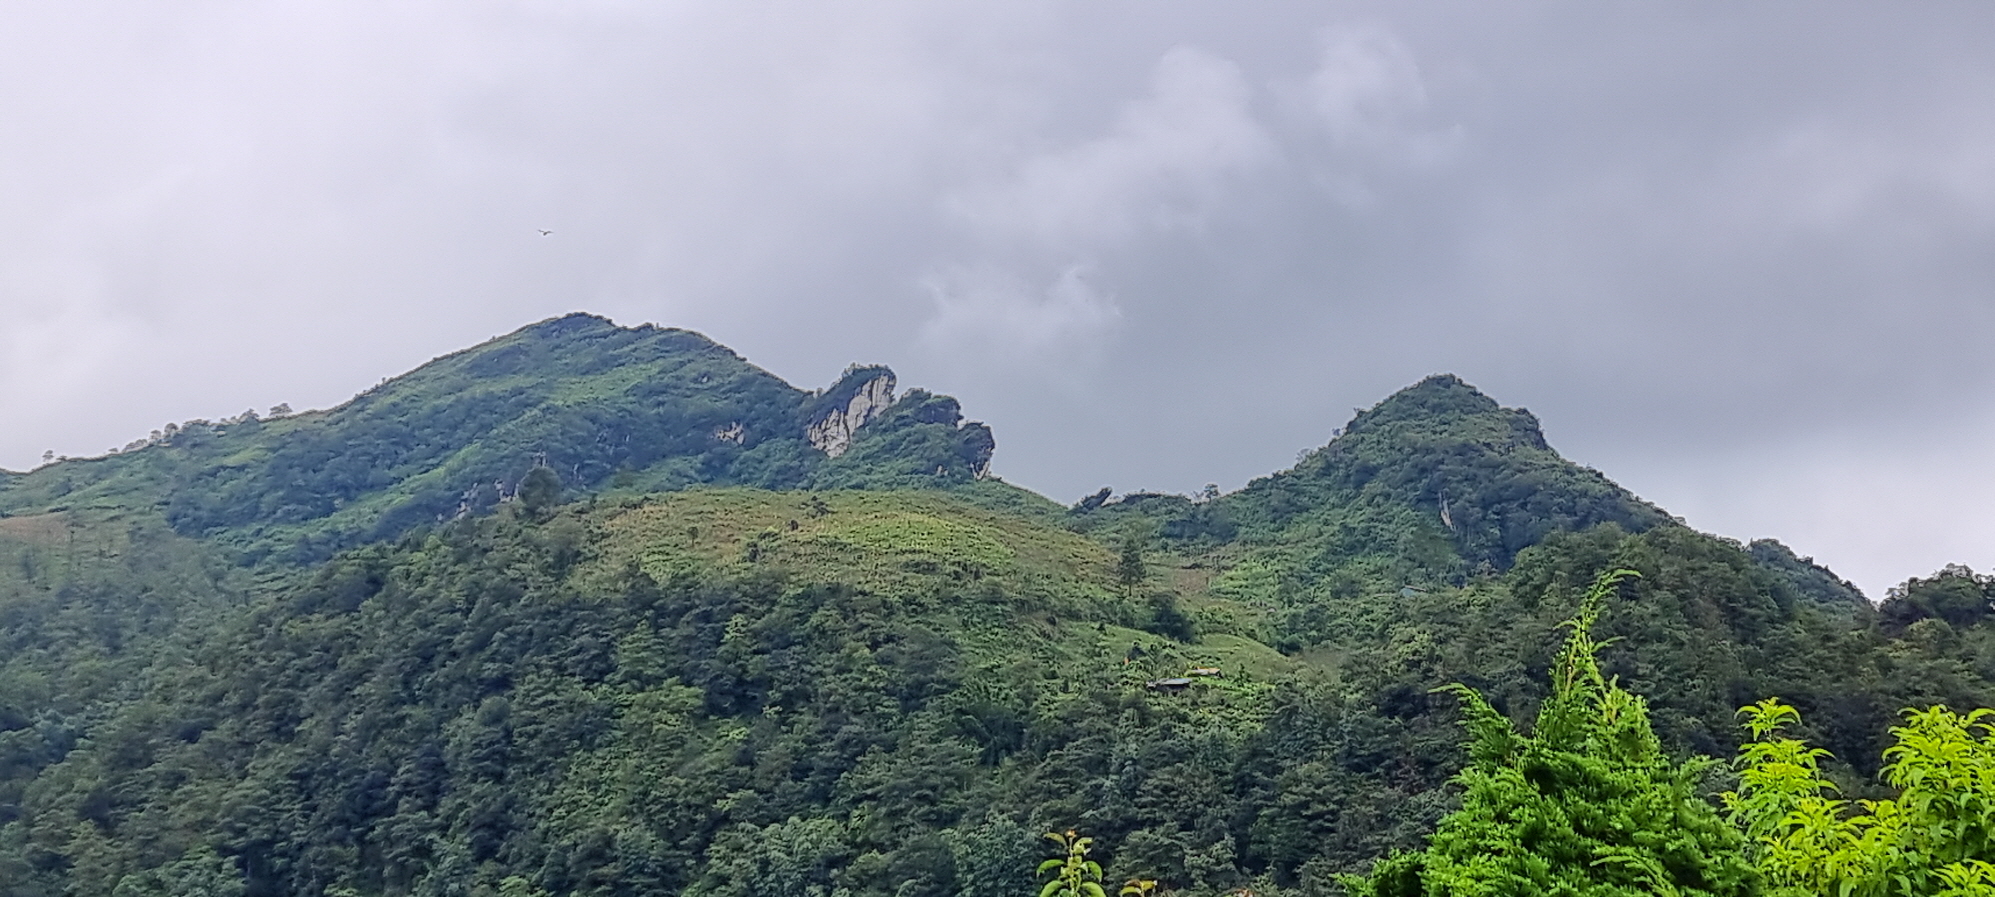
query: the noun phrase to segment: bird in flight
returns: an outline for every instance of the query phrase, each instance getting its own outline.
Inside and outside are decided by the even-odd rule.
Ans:
[[[544,237],[551,235],[554,231],[547,229],[537,229],[540,235]]]

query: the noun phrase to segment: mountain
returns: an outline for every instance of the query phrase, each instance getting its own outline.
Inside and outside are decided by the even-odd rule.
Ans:
[[[1455,587],[1511,569],[1522,552],[1556,535],[1610,526],[1632,535],[1684,524],[1593,470],[1569,462],[1552,449],[1531,412],[1503,406],[1453,375],[1436,374],[1358,413],[1329,443],[1306,454],[1294,468],[1252,481],[1238,492],[1197,501],[1181,496],[1141,494],[1106,502],[1100,494],[1074,508],[1084,527],[1115,529],[1131,516],[1148,521],[1161,536],[1184,549],[1218,549],[1229,571],[1214,586],[1240,599],[1310,606],[1358,601],[1364,594]],[[1854,586],[1772,540],[1761,540],[1746,555],[1793,594],[1844,613],[1864,614],[1870,605]]]
[[[797,389],[699,334],[673,328],[623,328],[597,316],[572,313],[432,361],[332,409],[264,420],[251,413],[220,422],[190,421],[106,457],[57,464],[0,481],[0,514],[158,510],[177,533],[230,545],[252,563],[268,556],[296,562],[320,561],[339,549],[380,540],[509,499],[527,470],[546,465],[571,489],[669,490],[707,484],[789,489],[819,485],[922,486],[967,483],[985,475],[995,442],[983,424],[965,423],[954,400],[917,390],[895,399],[893,373],[885,367],[855,367],[823,394]]]
[[[1355,416],[1329,444],[1309,454],[1294,469],[1256,480],[1224,501],[1224,508],[1251,542],[1284,543],[1313,537],[1339,540],[1344,557],[1364,557],[1388,537],[1407,533],[1432,547],[1432,557],[1418,557],[1420,576],[1459,579],[1476,569],[1508,569],[1518,552],[1559,531],[1578,531],[1610,523],[1634,533],[1672,522],[1667,514],[1621,488],[1597,472],[1565,461],[1548,445],[1536,418],[1526,410],[1505,408],[1453,375],[1436,375],[1403,390]]]
[[[1602,667],[1647,701],[1671,751],[1730,756],[1738,706],[1774,694],[1802,709],[1810,737],[1867,774],[1900,707],[1995,701],[1995,581],[1958,567],[1907,584],[1875,609],[1832,573],[1769,540],[1745,545],[1702,534],[1551,450],[1534,419],[1444,375],[1389,396],[1295,466],[1227,495],[1098,494],[1067,508],[987,476],[993,436],[946,397],[898,388],[888,368],[856,365],[821,393],[793,388],[700,335],[575,315],[542,323],[418,368],[329,411],[183,425],[129,450],[0,477],[0,895],[852,895],[1026,893],[1048,830],[1084,830],[1113,876],[1159,878],[1186,893],[1332,894],[1334,876],[1416,844],[1453,805],[1463,740],[1443,684],[1466,682],[1513,716],[1536,711],[1564,621],[1601,569],[1638,571],[1604,607]]]

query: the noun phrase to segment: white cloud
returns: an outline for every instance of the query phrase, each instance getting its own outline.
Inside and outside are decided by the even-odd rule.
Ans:
[[[1277,81],[1271,86],[1287,123],[1301,133],[1296,148],[1311,181],[1348,208],[1371,208],[1378,200],[1373,184],[1381,174],[1408,169],[1424,169],[1450,162],[1458,155],[1465,133],[1461,127],[1434,124],[1427,81],[1413,51],[1391,30],[1378,26],[1343,25],[1326,27],[1317,34],[1320,47],[1315,67],[1305,78]]]
[[[1374,27],[1327,28],[1322,34],[1323,48],[1317,68],[1307,81],[1301,98],[1317,125],[1325,129],[1333,140],[1342,146],[1381,149],[1401,142],[1412,117],[1424,110],[1429,100],[1419,67],[1410,51],[1392,32]]]
[[[1753,226],[1789,229],[1802,233],[1835,234],[1893,219],[1906,220],[1906,201],[1950,207],[1985,226],[1995,225],[1995,129],[1982,122],[1922,121],[1915,117],[1908,121],[1862,121],[1811,119],[1786,124],[1761,145],[1747,147],[1721,192],[1740,206],[1738,217]],[[1960,222],[1948,220],[1941,224],[1952,228]]]
[[[1101,337],[1121,316],[1113,298],[1090,283],[1086,267],[1076,262],[1061,269],[1052,281],[1042,286],[1029,283],[1013,272],[994,267],[954,268],[929,276],[923,283],[935,303],[935,315],[922,327],[922,340],[943,350],[968,344],[985,344],[1006,347],[1005,357],[1028,362],[1049,352]]]
[[[1175,232],[1198,230],[1206,214],[1225,197],[1228,178],[1274,160],[1273,142],[1252,113],[1252,91],[1237,65],[1202,50],[1181,45],[1164,53],[1153,68],[1149,94],[1124,104],[1101,135],[1023,158],[1008,175],[958,192],[946,202],[947,212],[967,233],[957,259],[935,263],[920,281],[933,302],[933,316],[923,325],[919,338],[931,347],[954,353],[981,347],[1008,359],[1037,357],[1079,341],[1101,339],[1122,315],[1110,292],[1094,284],[1104,276],[1096,265],[1075,261]]]
[[[1203,209],[1216,200],[1228,174],[1252,168],[1274,157],[1274,146],[1250,110],[1251,92],[1237,65],[1199,49],[1180,46],[1165,53],[1154,68],[1150,95],[1127,104],[1103,136],[1024,159],[1013,176],[965,191],[949,201],[950,210],[980,236],[997,243],[1022,242],[1051,247],[1098,246],[1177,227],[1196,226]]]

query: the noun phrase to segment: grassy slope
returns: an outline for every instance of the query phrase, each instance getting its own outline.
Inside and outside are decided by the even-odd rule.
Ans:
[[[1145,611],[1115,584],[1115,557],[1099,543],[1049,525],[977,506],[954,494],[935,492],[770,492],[742,489],[705,489],[651,498],[602,522],[597,575],[604,576],[632,565],[661,580],[696,573],[736,574],[755,567],[780,569],[812,582],[837,583],[908,601],[980,591],[1004,594],[1016,619],[968,619],[965,625],[998,635],[980,640],[992,664],[1018,647],[1008,639],[1021,621],[1074,656],[1088,656],[1118,665],[1132,642],[1169,658],[1137,664],[1134,673],[1176,676],[1192,665],[1252,670],[1266,677],[1295,671],[1296,664],[1252,638],[1259,612],[1198,588],[1173,558],[1161,558],[1148,587],[1165,589],[1186,598],[1212,620],[1249,634],[1220,633],[1188,647],[1131,627],[1142,622]]]

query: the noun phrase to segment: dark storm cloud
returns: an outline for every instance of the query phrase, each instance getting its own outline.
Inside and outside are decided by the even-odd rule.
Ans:
[[[1539,413],[1556,445],[1704,527],[1736,536],[1778,535],[1877,590],[1950,560],[1994,563],[1995,528],[1977,514],[1995,488],[1978,463],[1995,423],[1980,351],[1995,329],[1995,8],[1977,4],[1584,4],[1073,4],[670,5],[643,3],[204,3],[145,9],[85,3],[15,9],[0,39],[1,202],[0,465],[29,467],[44,448],[86,455],[172,420],[276,404],[326,405],[442,352],[571,308],[698,328],[803,386],[829,381],[848,360],[891,362],[908,382],[951,392],[998,429],[1000,473],[1065,500],[1103,484],[1177,490],[1239,484],[1326,440],[1353,408],[1442,369]]]

